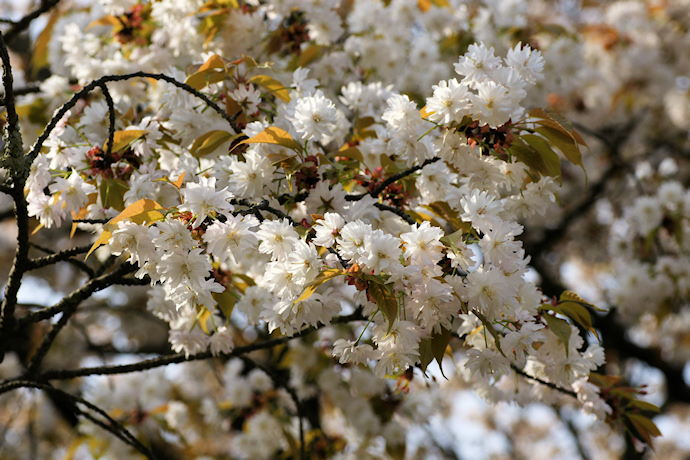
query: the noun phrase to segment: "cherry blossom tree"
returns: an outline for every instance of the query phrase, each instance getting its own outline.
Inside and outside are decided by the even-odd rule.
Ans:
[[[553,458],[683,457],[688,452],[681,436],[689,421],[690,390],[682,374],[690,351],[688,137],[690,106],[690,4],[686,1],[391,0],[266,1],[218,0],[113,0],[94,2],[43,0],[22,6],[4,1],[0,45],[3,73],[0,208],[3,295],[0,316],[0,415],[4,432],[3,458]]]

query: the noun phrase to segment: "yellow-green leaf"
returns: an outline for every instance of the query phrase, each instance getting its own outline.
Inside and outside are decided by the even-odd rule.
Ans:
[[[566,290],[561,294],[559,299],[559,303],[570,302],[574,302],[589,308],[591,308],[597,311],[607,311],[604,309],[602,309],[593,304],[588,302],[576,293],[570,290]]]
[[[336,277],[340,275],[346,274],[346,272],[342,270],[338,269],[326,269],[318,275],[314,281],[308,285],[302,293],[299,298],[294,301],[293,304],[306,300],[312,296],[319,286],[327,281]]]
[[[31,59],[31,68],[32,76],[36,79],[40,70],[49,66],[48,53],[48,46],[51,39],[53,29],[55,24],[60,17],[61,13],[58,8],[52,10],[50,16],[46,25],[36,39],[33,52]]]
[[[392,291],[392,287],[393,283],[385,284],[381,284],[374,282],[369,282],[368,285],[367,291],[374,300],[377,305],[389,321],[388,333],[392,327],[392,326],[397,318],[398,312],[398,304]]]
[[[93,21],[86,26],[87,31],[93,27],[98,25],[105,26],[111,26],[117,28],[121,28],[122,24],[116,16],[110,15],[105,16]]]
[[[194,88],[199,90],[210,84],[216,83],[226,79],[226,63],[219,55],[214,54],[193,73],[186,78],[185,83]]]
[[[221,311],[227,320],[230,318],[235,306],[237,300],[234,294],[228,290],[218,293],[214,292],[212,295],[214,299],[217,303],[217,306]]]
[[[143,199],[135,202],[128,206],[117,216],[112,219],[105,225],[101,234],[87,254],[86,259],[96,249],[100,246],[107,243],[112,236],[112,232],[117,228],[117,223],[122,220],[128,219],[137,224],[149,224],[165,217],[162,211],[166,209],[153,200]]]
[[[512,155],[532,169],[544,175],[555,177],[560,177],[561,173],[560,162],[558,155],[549,147],[547,142],[539,136],[526,134],[522,136],[527,143],[517,140],[512,143],[508,151]],[[538,145],[541,151],[533,146],[532,144]]]
[[[472,227],[470,222],[465,222],[459,218],[458,213],[452,209],[448,203],[440,201],[438,201],[424,206],[424,207],[443,219],[452,227],[454,231],[462,231],[466,233],[470,232]]]
[[[218,54],[214,54],[208,58],[205,63],[200,66],[197,72],[204,72],[208,70],[215,69],[225,69],[226,63]]]
[[[101,201],[105,209],[111,207],[119,211],[122,211],[124,207],[124,195],[129,189],[128,185],[120,179],[112,178],[113,179],[107,178],[102,180],[100,190]]]
[[[426,106],[420,110],[420,115],[422,119],[426,119],[430,116],[436,112],[430,111],[428,111]]]
[[[288,90],[283,84],[276,80],[266,75],[257,75],[249,79],[249,82],[254,83],[267,89],[269,92],[285,102],[288,103],[290,102],[290,98]]]
[[[310,45],[300,53],[296,60],[294,67],[295,69],[298,67],[305,67],[316,60],[321,56],[322,50],[326,47],[318,45]]]
[[[208,132],[196,139],[191,148],[190,151],[195,157],[202,157],[216,150],[220,146],[226,142],[230,141],[232,138],[237,136],[223,130],[215,130]]]
[[[123,130],[114,132],[113,142],[113,146],[111,150],[114,152],[120,151],[128,146],[133,142],[146,134],[146,130],[139,130],[133,129],[131,130]],[[106,141],[104,150],[107,150],[107,141]]]
[[[289,133],[277,127],[268,127],[263,131],[252,137],[241,142],[240,144],[248,144],[259,143],[280,145],[298,152],[301,148],[300,144],[293,139]]]
[[[556,311],[571,319],[576,323],[593,333],[599,338],[597,331],[593,328],[592,324],[591,315],[585,307],[575,302],[565,302],[559,303],[558,307],[554,307]]]
[[[547,126],[543,126],[535,129],[535,131],[543,135],[554,147],[558,148],[571,163],[583,167],[582,156],[575,138],[569,133]]]
[[[569,340],[572,332],[570,324],[564,320],[548,314],[543,315],[543,316],[549,328],[562,342],[565,348],[566,356],[568,356],[569,350]]]
[[[355,160],[361,163],[363,162],[363,156],[360,150],[355,147],[351,147],[347,148],[344,146],[337,152],[337,156],[341,156]]]

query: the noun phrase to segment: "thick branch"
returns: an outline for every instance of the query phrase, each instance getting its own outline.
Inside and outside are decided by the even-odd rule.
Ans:
[[[4,93],[3,102],[6,108],[7,114],[8,132],[12,132],[18,129],[18,115],[16,111],[14,100],[15,96],[13,86],[14,85],[12,71],[9,54],[5,41],[11,39],[4,35],[0,31],[0,60],[2,61],[3,69],[3,82],[5,94]]]

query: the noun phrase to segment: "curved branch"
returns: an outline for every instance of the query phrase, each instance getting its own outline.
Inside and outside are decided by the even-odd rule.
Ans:
[[[19,324],[23,324],[21,321],[34,322],[26,318],[36,319],[37,318],[44,319],[44,314],[51,313],[47,318],[58,312],[62,312],[61,318],[50,330],[43,339],[37,350],[31,358],[27,367],[28,372],[30,375],[35,372],[50,348],[57,335],[67,323],[76,310],[79,304],[96,292],[110,286],[125,274],[132,271],[137,267],[127,264],[123,264],[112,272],[90,281],[81,288],[74,291],[55,305],[35,313],[30,313],[20,319]]]
[[[261,370],[269,376],[277,386],[281,387],[286,390],[293,400],[296,406],[299,426],[300,448],[300,460],[305,460],[306,456],[304,430],[304,407],[296,391],[279,375],[272,369],[268,368],[245,356],[238,357],[248,366],[251,368],[257,368]]]
[[[381,210],[389,211],[397,215],[402,218],[406,222],[411,225],[416,225],[417,223],[415,220],[402,210],[398,208],[391,206],[385,205],[381,203],[374,203],[374,206]]]
[[[147,457],[152,459],[156,459],[155,455],[134,436],[121,424],[107,414],[104,410],[84,399],[56,388],[48,384],[35,381],[25,380],[15,380],[4,383],[0,385],[0,393],[4,393],[19,388],[34,388],[53,393],[57,396],[76,404],[81,404],[105,419],[107,423],[100,421],[89,414],[78,409],[77,413],[84,416],[94,422],[102,428],[108,431]]]
[[[186,84],[178,81],[171,77],[166,75],[140,71],[132,73],[120,75],[111,75],[102,77],[89,83],[76,93],[55,114],[32,147],[28,155],[32,162],[40,151],[44,143],[57,124],[68,111],[75,106],[78,101],[86,96],[97,87],[102,87],[106,83],[123,81],[136,78],[148,78],[165,81],[191,94],[200,99],[209,107],[210,107],[231,125],[232,129],[237,133],[241,132],[235,122],[237,115],[233,116],[228,115],[225,110],[215,103],[206,95]]]
[[[87,274],[91,278],[95,277],[95,272],[85,262],[71,258],[72,256],[85,253],[90,249],[90,245],[71,248],[66,250],[60,251],[56,253],[51,250],[32,243],[31,246],[32,246],[50,255],[41,258],[31,259],[27,261],[27,271],[37,269],[60,262],[67,262],[72,264]]]
[[[426,166],[440,160],[442,158],[436,157],[425,160],[421,165],[417,165],[390,177],[385,180],[375,189],[370,192],[358,195],[349,195],[344,198],[348,201],[360,201],[365,195],[370,195],[375,198],[386,189],[389,185],[422,169]]]
[[[17,21],[13,21],[12,26],[5,34],[6,40],[10,41],[29,27],[34,20],[54,7],[61,1],[59,0],[42,0],[38,8],[35,10],[27,14]]]
[[[38,380],[63,380],[92,375],[114,375],[142,371],[172,364],[208,359],[214,356],[209,351],[187,356],[183,353],[179,353],[150,359],[127,365],[117,365],[65,370],[50,370],[37,375]],[[286,336],[234,348],[231,352],[218,354],[217,357],[225,358],[236,357],[253,351],[270,348],[307,335],[312,332],[325,326],[308,328],[292,336]],[[350,315],[334,318],[331,324],[340,324],[355,321],[360,321],[364,319],[359,310]]]

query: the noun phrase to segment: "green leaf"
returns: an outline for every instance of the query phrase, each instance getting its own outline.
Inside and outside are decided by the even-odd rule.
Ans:
[[[646,416],[626,413],[625,415],[633,426],[638,438],[646,443],[653,448],[653,442],[652,437],[657,437],[662,435],[658,428],[652,420]]]
[[[327,281],[336,277],[337,276],[346,274],[345,270],[335,269],[326,269],[317,276],[314,281],[305,287],[305,289],[302,293],[299,298],[294,301],[293,304],[306,300],[312,296],[319,286]]]
[[[420,369],[425,373],[428,366],[434,358],[431,343],[431,338],[427,338],[420,341],[419,349],[420,357]]]
[[[230,318],[235,306],[237,298],[231,291],[226,290],[219,293],[214,292],[212,295],[214,299],[217,303],[217,306],[221,311],[227,320]]]
[[[516,138],[508,150],[508,153],[513,156],[533,170],[541,174],[553,177],[561,177],[560,161],[554,151],[543,156],[534,148],[520,140],[520,138]]]
[[[543,316],[549,328],[562,342],[565,348],[566,356],[568,356],[569,350],[569,340],[572,332],[570,324],[564,320],[548,314],[543,315]]]
[[[112,178],[107,178],[102,180],[100,188],[100,196],[104,208],[108,208],[111,207],[119,211],[124,210],[124,195],[129,188],[127,184],[120,179]]]
[[[442,364],[443,357],[451,338],[451,331],[447,329],[442,328],[441,332],[436,334],[432,335],[431,340],[431,351],[433,356],[437,361],[443,377],[447,379],[443,371]]]
[[[381,284],[374,282],[369,282],[368,285],[367,291],[374,300],[379,308],[389,320],[389,325],[387,333],[390,331],[398,315],[398,304],[392,290],[393,283],[385,284]]]
[[[520,136],[525,142],[537,152],[544,166],[542,170],[539,170],[540,173],[546,174],[552,177],[560,177],[561,173],[560,160],[557,154],[553,150],[547,141],[543,138],[539,136],[531,134],[525,134]]]
[[[638,409],[642,411],[656,413],[660,413],[660,408],[655,405],[645,401],[639,400],[635,400],[631,401],[631,405]]]

